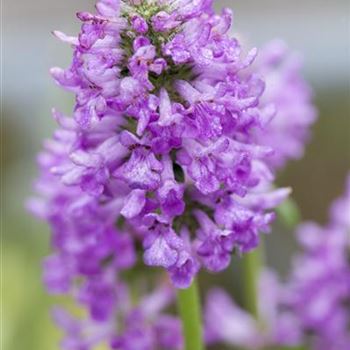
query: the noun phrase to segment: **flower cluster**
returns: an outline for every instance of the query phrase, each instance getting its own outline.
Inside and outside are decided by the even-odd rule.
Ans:
[[[245,253],[257,247],[260,233],[267,232],[274,217],[273,209],[289,195],[289,189],[273,189],[275,161],[299,155],[301,146],[300,129],[306,130],[314,116],[310,103],[310,95],[304,83],[299,79],[294,61],[278,70],[274,68],[285,55],[268,51],[257,65],[253,65],[258,50],[254,49],[245,54],[237,40],[229,36],[233,15],[227,8],[219,15],[214,13],[211,0],[99,0],[96,5],[97,14],[81,12],[76,15],[82,22],[81,32],[75,38],[55,30],[54,35],[74,48],[73,61],[68,69],[52,68],[51,73],[57,85],[75,94],[75,105],[73,119],[54,110],[53,114],[60,127],[46,143],[39,157],[40,176],[36,186],[39,197],[30,201],[31,210],[51,226],[53,252],[44,262],[44,279],[49,291],[55,293],[70,293],[90,311],[90,318],[84,326],[61,312],[56,317],[69,335],[65,344],[67,349],[89,349],[97,342],[107,339],[113,348],[127,350],[142,347],[128,344],[133,339],[144,338],[143,349],[178,349],[182,337],[169,337],[177,321],[170,316],[163,323],[144,312],[143,301],[138,308],[125,301],[125,276],[138,262],[141,254],[146,265],[165,268],[176,288],[187,288],[202,267],[215,273],[229,266],[232,253]],[[296,143],[290,154],[284,149],[280,140],[284,132],[288,133],[288,151]],[[88,337],[80,331],[87,328],[92,330]],[[273,82],[264,95],[266,82]],[[115,331],[122,328],[126,338]],[[125,322],[120,328],[118,322]]]
[[[114,256],[122,268],[130,267],[134,259],[133,243],[140,242],[144,250],[144,260],[147,265],[165,267],[177,287],[187,287],[201,265],[214,272],[228,267],[232,251],[245,252],[257,247],[260,231],[267,231],[274,214],[265,211],[274,207],[288,194],[287,188],[271,192],[273,175],[266,163],[273,150],[254,141],[256,129],[263,128],[271,116],[271,108],[260,108],[260,99],[266,87],[262,79],[247,70],[256,56],[255,48],[243,59],[238,41],[227,36],[232,20],[232,13],[225,9],[220,16],[214,14],[208,1],[134,1],[127,2],[104,0],[97,2],[98,14],[78,13],[78,18],[84,22],[78,38],[55,32],[56,36],[74,46],[73,64],[67,69],[53,68],[51,72],[58,85],[76,94],[76,103],[73,120],[55,111],[55,116],[61,127],[47,144],[40,157],[41,177],[38,186],[45,200],[35,202],[36,211],[52,225],[53,243],[58,255],[56,260],[70,266],[62,268],[69,279],[69,272],[89,273],[99,269],[102,260]],[[69,283],[61,283],[63,289]]]
[[[305,223],[298,228],[297,236],[303,251],[295,257],[288,281],[284,284],[279,283],[273,273],[264,271],[261,275],[259,290],[259,311],[260,323],[254,320],[248,313],[241,309],[222,290],[213,290],[208,296],[205,314],[207,338],[209,342],[223,342],[233,345],[257,349],[275,346],[291,346],[303,344],[308,344],[310,349],[321,350],[345,350],[349,348],[350,340],[349,326],[350,322],[350,266],[349,262],[350,248],[350,176],[349,176],[345,195],[334,203],[331,209],[331,219],[329,225],[323,228],[313,223]]]

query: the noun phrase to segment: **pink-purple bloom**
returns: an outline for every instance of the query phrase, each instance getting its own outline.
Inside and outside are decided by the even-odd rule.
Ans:
[[[114,349],[177,349],[182,340],[167,329],[178,325],[170,316],[158,322],[149,321],[149,315],[138,308],[127,307],[119,295],[124,288],[122,277],[126,270],[134,268],[140,254],[147,266],[161,267],[167,271],[175,287],[187,288],[201,268],[214,272],[223,271],[230,263],[232,254],[249,252],[258,246],[260,234],[268,231],[274,216],[273,209],[289,195],[289,189],[276,190],[274,186],[274,157],[288,158],[300,153],[294,150],[289,155],[280,149],[279,135],[291,128],[290,143],[296,142],[301,147],[305,129],[313,119],[313,111],[309,104],[309,90],[299,79],[295,65],[284,67],[281,75],[273,70],[279,58],[273,59],[269,53],[256,67],[257,49],[252,49],[245,55],[238,40],[229,36],[233,15],[227,8],[219,15],[214,13],[211,0],[153,0],[99,0],[96,5],[97,13],[78,12],[77,16],[83,23],[78,37],[72,37],[56,31],[55,36],[73,47],[73,61],[67,69],[54,68],[50,71],[57,84],[75,95],[75,106],[72,118],[53,112],[59,126],[51,140],[46,141],[38,159],[40,174],[36,187],[39,197],[31,200],[30,209],[51,226],[53,252],[44,262],[44,279],[49,291],[56,293],[72,293],[90,312],[90,318],[84,326],[61,313],[56,317],[69,334],[64,344],[66,349],[89,349],[101,340],[108,340]],[[114,334],[116,318],[111,315],[122,312],[125,334]],[[288,122],[291,116],[300,119],[302,134]],[[274,116],[273,104],[280,108],[284,126],[279,130],[278,113]],[[80,336],[81,326],[92,330],[91,339]],[[271,79],[278,82],[278,87],[267,84]],[[269,78],[272,69],[274,78]]]
[[[75,261],[79,255],[89,254],[96,255],[96,269],[101,260],[112,254],[119,256],[117,241],[112,252],[102,247],[107,231],[109,239],[126,236],[130,245],[140,240],[144,248],[144,260],[147,265],[164,267],[172,274],[185,263],[188,276],[180,283],[182,288],[189,285],[201,265],[212,271],[219,271],[228,266],[233,251],[246,252],[258,246],[260,232],[268,230],[274,214],[265,211],[277,206],[289,192],[284,190],[282,197],[272,190],[273,174],[268,165],[268,160],[274,153],[273,147],[267,147],[256,141],[255,133],[258,128],[263,134],[265,108],[261,108],[266,83],[248,69],[258,53],[254,48],[245,57],[237,40],[228,35],[232,20],[232,13],[226,8],[219,17],[212,12],[209,1],[185,2],[142,1],[138,2],[98,1],[96,15],[82,12],[77,15],[83,23],[81,32],[76,39],[55,31],[56,37],[73,45],[74,57],[69,69],[52,68],[51,72],[58,85],[74,93],[77,99],[73,119],[67,118],[55,111],[54,115],[61,127],[47,144],[39,159],[42,174],[37,187],[43,198],[35,203],[34,210],[51,223],[54,235],[53,246],[58,257],[67,252]],[[72,262],[72,270],[80,264]],[[188,231],[186,240],[181,233]],[[253,196],[259,200],[248,200]]]

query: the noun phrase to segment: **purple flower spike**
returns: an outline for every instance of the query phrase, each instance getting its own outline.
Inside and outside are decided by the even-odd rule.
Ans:
[[[82,327],[91,330],[91,338],[83,332],[70,333],[64,343],[67,349],[90,349],[99,343],[106,342],[114,349],[180,349],[182,343],[167,333],[175,327],[173,322],[163,328],[139,310],[133,310],[123,294],[122,271],[133,268],[137,256],[143,256],[145,265],[161,267],[166,271],[175,287],[187,288],[201,268],[219,272],[229,265],[232,254],[248,252],[258,246],[260,234],[268,231],[274,217],[273,210],[289,193],[288,189],[277,190],[273,182],[276,162],[300,155],[305,136],[314,116],[310,101],[310,91],[298,75],[298,64],[279,53],[264,53],[260,61],[256,49],[244,50],[237,39],[230,36],[233,19],[230,9],[215,15],[211,0],[97,0],[97,13],[80,12],[76,15],[82,23],[80,33],[74,37],[55,31],[53,35],[73,48],[72,62],[67,69],[53,68],[51,74],[58,85],[76,96],[72,119],[54,111],[54,117],[59,125],[52,138],[46,141],[38,159],[40,175],[35,187],[39,197],[30,200],[30,210],[47,222],[51,227],[53,255],[45,262],[44,279],[49,290],[56,293],[72,293],[90,311],[91,316]],[[282,130],[287,130],[293,149],[282,150],[283,142],[276,142]],[[117,312],[123,313],[123,332],[115,323]],[[270,81],[278,81],[276,89]]]
[[[285,80],[300,100],[309,103],[309,95],[297,88],[304,85],[290,65],[283,70],[273,69],[287,53],[275,46],[266,53],[253,65],[257,53],[254,48],[244,57],[239,41],[229,36],[233,12],[225,10],[219,15],[214,14],[210,1],[141,2],[104,0],[97,3],[98,15],[82,12],[77,15],[83,23],[80,34],[75,38],[55,31],[58,38],[72,45],[74,52],[73,61],[68,69],[53,68],[52,75],[59,85],[75,94],[76,104],[72,120],[55,113],[55,118],[61,126],[52,139],[48,141],[40,158],[41,176],[37,187],[43,199],[32,200],[33,210],[49,222],[54,233],[53,247],[57,251],[82,256],[97,249],[101,236],[114,225],[145,247],[145,259],[148,265],[162,266],[167,269],[176,285],[186,286],[201,265],[215,272],[229,266],[231,253],[248,251],[258,246],[260,233],[268,230],[274,215],[266,210],[273,210],[289,193],[287,189],[272,191],[274,178],[272,166],[280,145],[266,143],[264,139],[270,139],[272,123],[278,123],[279,96],[260,76],[272,72],[281,85]],[[87,270],[98,271],[99,259],[108,259],[99,254]],[[191,228],[185,249],[180,232]],[[144,223],[152,217],[161,217],[154,226]]]

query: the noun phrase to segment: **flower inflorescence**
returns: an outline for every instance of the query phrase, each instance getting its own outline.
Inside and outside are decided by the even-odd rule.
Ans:
[[[177,288],[187,288],[202,266],[215,273],[229,266],[232,253],[244,254],[258,246],[260,232],[267,232],[274,217],[273,209],[288,195],[289,189],[273,189],[274,169],[271,158],[281,151],[280,145],[265,142],[269,137],[283,132],[278,127],[270,128],[271,122],[281,114],[281,119],[290,117],[288,103],[280,103],[280,110],[276,113],[280,94],[272,93],[265,97],[264,64],[252,65],[258,53],[255,48],[244,55],[238,40],[229,36],[233,13],[226,8],[219,16],[213,12],[211,0],[129,0],[98,0],[96,14],[81,12],[76,15],[83,23],[78,37],[71,37],[57,31],[54,35],[74,48],[72,63],[68,69],[52,68],[51,74],[59,86],[75,94],[76,100],[73,119],[54,110],[54,116],[60,126],[39,156],[40,176],[36,186],[41,198],[31,200],[31,209],[51,225],[54,254],[45,261],[45,280],[50,292],[70,293],[80,280],[79,302],[89,307],[92,319],[112,320],[114,308],[118,307],[118,286],[125,270],[131,269],[142,252],[145,265],[165,268]],[[310,106],[310,97],[296,91],[295,80],[281,79],[286,91],[295,91],[293,103]],[[108,328],[103,328],[111,341],[116,331]],[[281,155],[284,159],[298,155],[293,153]],[[126,346],[115,344],[115,348],[130,349]],[[179,341],[174,341],[174,349],[179,347]],[[301,126],[306,129],[312,121],[308,122]],[[96,304],[101,295],[104,301]],[[312,113],[305,107],[304,113]]]

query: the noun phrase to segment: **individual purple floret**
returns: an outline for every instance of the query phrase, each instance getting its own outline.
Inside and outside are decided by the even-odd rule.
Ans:
[[[284,166],[288,160],[301,158],[304,152],[304,147],[306,142],[309,138],[310,128],[317,118],[317,113],[312,102],[312,92],[309,85],[302,77],[300,71],[302,67],[302,58],[297,54],[291,53],[286,44],[280,40],[275,40],[263,47],[258,58],[257,63],[258,69],[265,80],[266,86],[265,92],[260,101],[261,108],[265,108],[267,118],[270,118],[262,130],[258,130],[257,134],[257,138],[259,142],[274,149],[274,155],[268,160],[269,164],[275,168],[280,168]]]

